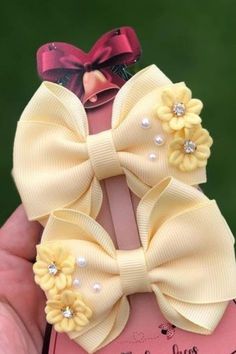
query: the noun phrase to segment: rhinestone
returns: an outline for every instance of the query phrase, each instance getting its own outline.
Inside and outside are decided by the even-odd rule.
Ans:
[[[164,144],[165,140],[163,136],[161,135],[157,135],[154,137],[154,141],[156,145],[160,146]]]
[[[97,283],[94,283],[92,287],[94,292],[96,293],[100,292],[102,287],[100,283],[99,282],[95,282]]]
[[[150,153],[148,157],[149,157],[149,160],[154,161],[156,160],[157,156],[155,153]]]
[[[176,103],[175,105],[174,103],[173,110],[173,111],[177,117],[180,117],[184,115],[186,110],[185,105],[182,103]]]
[[[48,270],[49,274],[54,276],[55,275],[57,274],[58,270],[55,264],[53,263],[52,263],[48,265]]]
[[[147,118],[143,118],[141,122],[141,127],[145,129],[146,129],[150,128],[151,124],[150,120]]]
[[[62,311],[63,317],[68,318],[68,319],[73,317],[73,313],[72,308],[71,310],[69,306],[65,307],[67,308],[62,309]]]
[[[86,257],[79,256],[81,257],[77,257],[76,262],[79,267],[86,267],[87,263],[86,259],[84,258]]]
[[[48,45],[48,48],[51,52],[51,50],[56,50],[57,48],[55,44],[56,43],[52,43]]]
[[[184,151],[188,154],[189,154],[193,153],[196,149],[196,145],[193,141],[189,140],[186,140],[184,143]]]
[[[76,278],[73,280],[73,285],[76,289],[77,288],[81,286],[81,282],[80,279]]]

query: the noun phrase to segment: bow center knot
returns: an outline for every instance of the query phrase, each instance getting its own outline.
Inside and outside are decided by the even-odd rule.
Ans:
[[[87,140],[87,145],[89,157],[95,176],[100,180],[114,176],[121,175],[123,174],[123,170],[121,166],[118,154],[115,147],[113,139],[111,130],[107,130],[93,135],[88,135]]]
[[[89,72],[93,70],[93,66],[91,62],[85,62],[84,64],[84,68],[85,72]]]
[[[152,292],[152,290],[149,279],[148,272],[146,264],[145,255],[142,247],[134,250],[117,250],[117,258],[120,271],[120,275],[122,288],[125,295],[131,295],[129,294],[148,292]]]

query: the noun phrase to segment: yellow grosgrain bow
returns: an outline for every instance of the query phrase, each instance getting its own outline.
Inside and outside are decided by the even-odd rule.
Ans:
[[[172,158],[175,163],[169,163],[168,158],[169,143],[174,139],[173,135],[165,133],[162,128],[162,122],[158,117],[155,107],[162,104],[162,94],[164,90],[185,87],[185,83],[173,84],[154,64],[134,75],[120,90],[113,103],[112,122],[112,129],[93,135],[88,135],[88,127],[87,116],[81,101],[69,90],[57,84],[47,82],[43,82],[25,109],[18,124],[15,141],[13,176],[30,219],[41,219],[47,217],[51,211],[64,207],[82,211],[95,218],[100,210],[102,199],[100,180],[108,177],[125,174],[128,185],[133,192],[141,198],[149,189],[164,178],[170,175],[190,185],[206,182],[205,165],[201,165],[193,171],[186,172],[176,168],[177,160]]]
[[[229,300],[236,297],[236,272],[234,250],[234,239],[214,200],[210,200],[196,189],[172,178],[167,178],[148,192],[140,202],[137,211],[137,220],[142,247],[134,250],[116,250],[111,239],[105,230],[94,220],[86,214],[71,209],[57,210],[51,215],[44,232],[41,245],[37,247],[38,254],[34,269],[36,281],[46,292],[48,299],[46,308],[47,320],[54,325],[56,330],[66,332],[89,353],[93,353],[116,338],[126,325],[129,315],[128,295],[141,292],[153,292],[162,313],[169,322],[185,330],[202,334],[211,334],[223,315]],[[68,281],[75,285],[68,286]],[[53,295],[49,292],[53,288]]]

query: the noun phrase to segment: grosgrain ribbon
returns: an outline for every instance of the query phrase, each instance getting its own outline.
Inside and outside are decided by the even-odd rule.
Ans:
[[[60,318],[54,309],[46,318],[61,331],[65,331],[88,352],[92,353],[109,343],[121,333],[129,318],[129,303],[126,295],[141,292],[153,292],[162,313],[169,322],[182,329],[196,333],[208,335],[212,333],[221,319],[229,301],[236,297],[236,273],[233,236],[219,210],[215,201],[210,200],[202,193],[196,189],[172,178],[167,178],[148,192],[141,200],[137,210],[137,221],[141,243],[141,248],[134,250],[116,250],[109,235],[95,220],[82,213],[66,209],[53,212],[49,219],[42,238],[42,243],[38,247],[37,261],[34,266],[37,282],[46,292],[47,297],[54,303],[54,296],[71,289],[74,294],[80,294],[93,313],[88,323],[80,330],[70,331],[71,323]],[[72,268],[72,277],[80,279],[81,287],[77,289],[66,285],[64,276],[71,285],[69,262],[69,258],[63,260],[63,252],[67,252],[70,257],[81,257],[86,260],[86,266]],[[48,274],[47,261],[52,257],[56,265],[62,262],[61,273],[50,278]],[[91,287],[95,283],[101,284],[101,292],[94,293]],[[52,286],[54,286],[54,295],[50,295]]]
[[[169,164],[168,157],[168,146],[173,137],[164,134],[160,122],[156,116],[154,108],[160,102],[162,92],[169,87],[185,87],[184,83],[173,84],[155,65],[151,65],[134,75],[119,91],[113,103],[112,122],[110,130],[90,136],[86,112],[80,100],[71,92],[62,86],[49,82],[43,82],[25,109],[18,124],[14,147],[14,162],[13,175],[28,215],[30,219],[39,219],[46,218],[51,211],[63,207],[76,209],[84,212],[95,218],[100,210],[103,195],[100,183],[101,179],[122,174],[126,176],[129,188],[140,198],[153,186],[167,176],[172,176],[188,184],[195,185],[206,181],[206,169],[201,167],[187,173],[179,170]],[[154,143],[154,137],[159,133],[165,138],[165,144],[159,147]],[[150,123],[149,129],[143,129],[141,124],[144,117],[149,117]],[[155,153],[156,160],[149,159],[150,153]]]

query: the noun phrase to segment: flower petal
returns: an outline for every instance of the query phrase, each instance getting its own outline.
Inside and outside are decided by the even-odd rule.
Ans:
[[[161,106],[157,108],[157,114],[159,118],[160,119],[164,121],[168,121],[173,117],[173,113],[172,113],[170,108],[167,106]]]
[[[171,89],[165,89],[163,92],[161,97],[164,104],[165,105],[169,107],[172,107],[174,100],[174,95]]]
[[[79,314],[77,314],[74,318],[74,319],[77,325],[78,324],[80,326],[84,326],[88,324],[89,322],[88,318],[83,314],[81,313]]]
[[[63,320],[63,316],[60,310],[52,310],[48,312],[46,316],[47,322],[51,323],[49,324],[54,324],[62,321]]]
[[[170,154],[169,159],[169,163],[175,166],[177,166],[183,161],[184,155],[180,150],[175,150],[177,151],[174,151]]]
[[[45,283],[42,283],[41,281],[40,285],[42,289],[46,291],[48,290],[52,290],[54,287],[54,281],[55,280],[51,279]]]
[[[58,274],[59,275],[55,277],[55,284],[58,289],[61,290],[65,288],[67,284],[67,279],[65,274],[61,272]]]
[[[192,113],[188,112],[185,116],[186,127],[191,128],[193,124],[194,125],[199,125],[201,122],[202,121],[200,117],[194,113]]]
[[[201,100],[197,99],[192,99],[187,103],[186,107],[189,112],[194,113],[198,115],[200,114],[203,107],[203,104]]]
[[[74,330],[75,329],[75,325],[74,320],[73,318],[67,319],[69,318],[63,318],[63,319],[60,324],[61,324],[61,327],[64,332],[69,332]]]
[[[178,150],[182,149],[184,143],[184,139],[179,137],[178,137],[174,139],[173,140],[170,144],[169,146],[170,150],[176,150],[180,149]]]
[[[181,87],[178,89],[177,100],[180,102],[185,104],[185,105],[191,100],[192,94],[191,90],[189,88],[185,87]]]
[[[183,161],[183,165],[186,171],[191,171],[197,168],[197,162],[198,162],[196,157],[192,154],[186,154],[184,157]]]
[[[199,135],[197,139],[196,140],[194,136],[194,139],[197,145],[204,145],[211,146],[212,142],[212,138],[210,137],[209,132],[205,129],[201,129],[201,134],[198,133],[200,132],[195,132]]]
[[[43,268],[35,266],[37,264],[35,263],[33,267],[33,272],[37,275],[42,277],[43,276],[47,274],[48,274],[48,270],[47,267]]]
[[[46,302],[47,305],[45,309],[45,311],[47,314],[50,310],[51,312],[51,309],[61,309],[61,302],[58,300],[52,299],[54,300],[47,300],[47,304]]]
[[[170,128],[169,123],[167,122],[162,122],[162,127],[164,131],[170,134],[174,132],[174,130]]]
[[[61,326],[61,322],[58,323],[57,322],[54,326],[54,329],[58,332],[60,333],[64,331],[63,330]]]
[[[40,260],[44,261],[48,264],[52,262],[52,260],[53,262],[52,255],[49,249],[45,246],[43,246],[41,245],[37,247],[37,254]]]
[[[210,154],[210,148],[208,146],[204,145],[200,145],[198,146],[197,147],[197,148],[195,152],[195,156],[199,159],[201,160],[205,160],[209,158]]]
[[[73,305],[73,304],[76,299],[76,294],[73,292],[69,290],[67,290],[63,292],[61,298],[63,304],[68,305]]]
[[[181,130],[185,125],[185,119],[181,117],[177,118],[178,117],[174,117],[170,120],[169,124],[171,129],[176,130]]]

